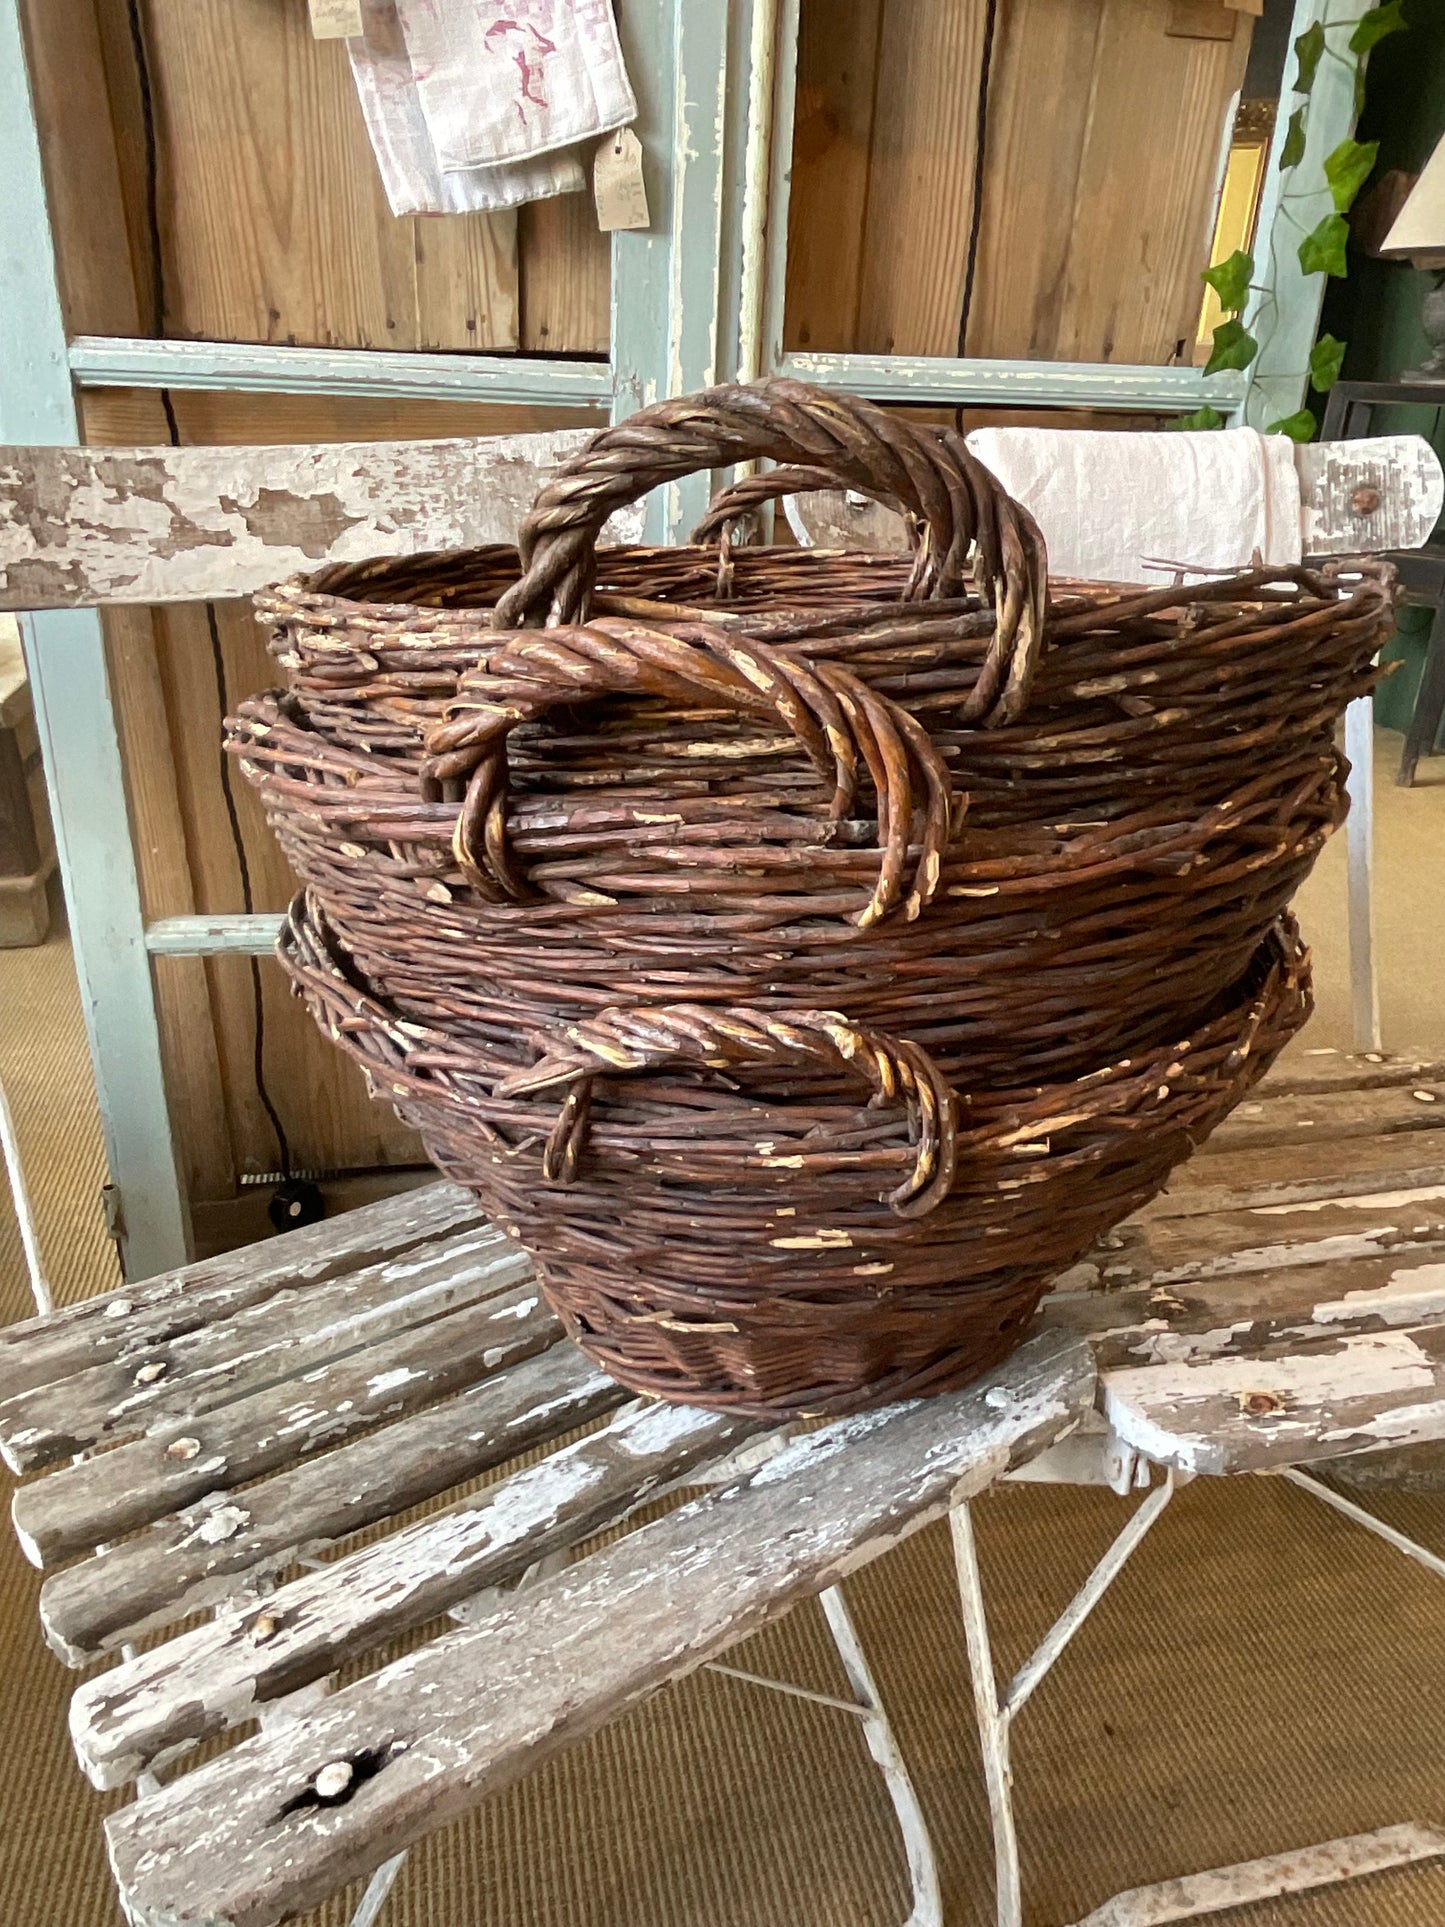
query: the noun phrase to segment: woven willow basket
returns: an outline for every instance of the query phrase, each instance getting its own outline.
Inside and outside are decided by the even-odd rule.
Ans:
[[[1154,591],[1048,581],[1039,530],[952,433],[918,430],[874,407],[776,380],[657,405],[600,434],[548,483],[510,548],[333,567],[257,598],[289,687],[242,705],[228,736],[302,882],[279,954],[319,1021],[423,1136],[435,1160],[529,1248],[571,1336],[620,1380],[647,1393],[750,1412],[834,1412],[960,1385],[1015,1344],[1047,1281],[1150,1195],[1244,1094],[1309,1013],[1308,967],[1285,906],[1346,807],[1334,726],[1346,702],[1368,689],[1391,604],[1385,571],[1276,570]],[[912,556],[729,548],[731,519],[770,494],[825,485],[862,489],[913,517]],[[690,549],[597,551],[596,536],[612,511],[663,481],[757,457],[782,465],[723,492]]]

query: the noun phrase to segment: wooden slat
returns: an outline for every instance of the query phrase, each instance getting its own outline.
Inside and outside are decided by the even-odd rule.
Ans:
[[[1327,1139],[1308,1139],[1302,1131],[1300,1142],[1271,1150],[1199,1156],[1175,1170],[1167,1190],[1136,1215],[1140,1218],[1198,1215],[1243,1204],[1258,1206],[1303,1202],[1340,1195],[1419,1188],[1445,1182],[1445,1142],[1431,1134],[1401,1134],[1377,1140],[1350,1138],[1343,1157],[1340,1146]]]
[[[265,1242],[110,1291],[0,1330],[0,1402],[59,1381],[125,1354],[157,1346],[263,1303],[289,1287],[313,1287],[373,1265],[382,1265],[483,1224],[477,1202],[458,1186],[440,1183],[392,1197]]]
[[[16,609],[231,598],[324,563],[512,540],[542,481],[588,438],[583,430],[426,443],[377,443],[251,448],[0,448],[0,607]],[[636,507],[614,520],[610,540],[637,540],[642,523]]]
[[[1083,1346],[1045,1337],[1026,1346],[1002,1369],[964,1394],[903,1404],[827,1427],[791,1445],[764,1466],[557,1574],[471,1627],[445,1637],[324,1702],[315,1712],[251,1741],[112,1817],[107,1826],[112,1864],[133,1927],[197,1920],[214,1927],[267,1927],[307,1908],[681,1675],[783,1614],[797,1600],[834,1583],[1069,1429],[1093,1398],[1093,1368]],[[321,1810],[307,1794],[322,1766],[339,1760],[353,1764],[353,1797]]]
[[[121,180],[94,0],[23,0],[31,88],[45,169],[45,181],[66,330],[71,335],[86,333],[127,335],[146,331],[150,323],[138,307],[121,190]]]
[[[1103,1380],[1104,1411],[1119,1437],[1160,1463],[1199,1473],[1224,1474],[1341,1457],[1364,1451],[1445,1438],[1445,1322],[1420,1327],[1340,1337],[1312,1349],[1279,1357],[1215,1358],[1107,1372]]]
[[[487,1383],[247,1487],[222,1507],[201,1503],[47,1580],[41,1592],[41,1621],[53,1649],[71,1665],[200,1609],[234,1599],[243,1576],[252,1584],[278,1573],[300,1556],[315,1552],[450,1489],[609,1410],[627,1396],[614,1380],[589,1365],[572,1347],[560,1344]]]
[[[31,1561],[42,1568],[126,1534],[212,1494],[280,1470],[317,1451],[436,1402],[518,1363],[560,1336],[560,1326],[525,1296],[494,1307],[475,1304],[349,1353],[344,1357],[196,1417],[176,1419],[151,1429],[146,1437],[22,1487],[16,1492],[12,1510],[17,1536]]]
[[[1392,1087],[1326,1093],[1286,1094],[1244,1101],[1212,1134],[1209,1143],[1213,1153],[1258,1151],[1302,1144],[1311,1137],[1328,1138],[1336,1148],[1341,1168],[1349,1168],[1350,1156],[1341,1141],[1362,1138],[1377,1140],[1431,1134],[1445,1126],[1445,1080],[1423,1076]],[[1429,1156],[1429,1150],[1420,1148],[1418,1155]]]
[[[1445,1063],[1425,1052],[1357,1053],[1321,1048],[1288,1049],[1257,1088],[1256,1099],[1264,1100],[1283,1095],[1327,1095],[1334,1092],[1437,1083],[1445,1076]]]
[[[1281,1204],[1245,1203],[1190,1217],[1141,1217],[1124,1222],[1056,1282],[1056,1287],[1110,1291],[1211,1280],[1268,1271],[1284,1264],[1307,1265],[1368,1258],[1445,1245],[1445,1184],[1367,1190]]]
[[[519,1321],[528,1320],[540,1342],[549,1342],[553,1319],[536,1290],[512,1291],[532,1274],[531,1260],[522,1249],[489,1227],[479,1227],[391,1262],[356,1271],[321,1286],[287,1287],[223,1322],[201,1326],[173,1339],[145,1345],[49,1385],[39,1385],[0,1404],[0,1453],[13,1472],[29,1471],[107,1440],[129,1437],[208,1411],[324,1364],[388,1334],[429,1322],[460,1306],[486,1302],[509,1292]]]
[[[153,1758],[255,1717],[259,1708],[311,1683],[483,1591],[517,1579],[532,1564],[616,1523],[685,1474],[761,1429],[760,1422],[679,1406],[653,1405],[624,1412],[603,1430],[523,1470],[464,1507],[430,1518],[283,1587],[265,1599],[260,1636],[257,1606],[221,1613],[214,1621],[119,1666],[79,1689],[72,1706],[71,1734],[83,1767],[97,1787],[114,1787],[133,1777]]]
[[[1040,1320],[1048,1327],[1088,1336],[1101,1367],[1176,1363],[1195,1358],[1290,1355],[1350,1334],[1368,1334],[1426,1322],[1445,1322],[1445,1249],[1437,1245],[1400,1250],[1366,1258],[1341,1258],[1168,1284],[1127,1286],[1115,1291],[1065,1290],[1050,1294],[1041,1306]]]

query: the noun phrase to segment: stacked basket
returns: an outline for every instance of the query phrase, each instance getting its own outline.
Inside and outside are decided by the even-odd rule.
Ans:
[[[328,569],[259,598],[290,687],[243,705],[229,736],[302,880],[280,954],[319,1020],[424,1137],[434,1158],[536,1254],[545,1288],[579,1344],[624,1382],[648,1393],[741,1410],[832,1412],[959,1385],[1013,1345],[1048,1279],[1149,1196],[1248,1089],[1309,1012],[1307,966],[1285,906],[1345,808],[1334,724],[1347,701],[1368,689],[1391,598],[1383,571],[1258,570],[1229,580],[1144,591],[1047,581],[1039,531],[954,435],[918,430],[871,406],[777,380],[661,404],[598,436],[542,490],[515,552],[504,548]],[[708,539],[764,495],[826,484],[866,490],[916,519],[912,557],[738,549]],[[692,549],[596,551],[596,535],[614,509],[663,481],[757,456],[784,465],[724,493]]]

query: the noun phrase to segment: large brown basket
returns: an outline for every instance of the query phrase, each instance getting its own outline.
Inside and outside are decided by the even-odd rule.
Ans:
[[[280,955],[319,1020],[423,1135],[433,1156],[536,1254],[544,1285],[578,1343],[630,1386],[665,1396],[754,1411],[832,1411],[961,1384],[1012,1345],[1048,1280],[1149,1195],[1241,1097],[1308,1013],[1308,969],[1284,906],[1345,809],[1334,727],[1345,702],[1368,689],[1391,601],[1384,571],[1259,570],[1227,580],[1146,591],[1047,581],[1039,531],[952,434],[918,430],[871,406],[775,380],[658,405],[599,435],[546,486],[512,549],[333,567],[257,598],[290,687],[242,705],[229,736],[305,889]],[[730,518],[771,493],[830,484],[866,490],[916,518],[911,557],[728,548]],[[597,551],[606,516],[661,481],[762,456],[784,465],[723,492],[692,549]]]

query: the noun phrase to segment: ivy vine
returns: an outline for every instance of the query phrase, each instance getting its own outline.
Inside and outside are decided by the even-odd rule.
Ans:
[[[1366,55],[1384,38],[1407,27],[1400,0],[1386,0],[1355,19],[1326,24],[1317,20],[1293,41],[1296,66],[1292,94],[1298,102],[1291,111],[1279,157],[1280,171],[1291,175],[1304,157],[1310,101],[1321,62],[1328,57],[1352,69],[1356,115],[1363,105]],[[1288,203],[1309,197],[1312,190],[1289,184],[1282,189],[1278,210],[1301,233],[1296,252],[1303,273],[1342,277],[1347,275],[1348,212],[1375,166],[1378,142],[1358,142],[1351,137],[1341,141],[1323,161],[1324,181],[1330,191],[1334,209],[1308,231],[1290,215]],[[1254,284],[1255,264],[1252,253],[1241,249],[1203,273],[1203,280],[1214,290],[1225,317],[1214,329],[1204,374],[1247,369],[1260,353],[1260,345],[1241,319]],[[1327,333],[1316,341],[1309,360],[1310,385],[1318,393],[1328,392],[1340,375],[1346,343]],[[1319,430],[1314,411],[1304,407],[1269,424],[1265,432],[1286,434],[1297,441],[1309,442]],[[1208,405],[1171,425],[1184,430],[1221,428],[1225,423],[1218,411]],[[1349,28],[1347,53],[1330,43],[1330,34]]]

